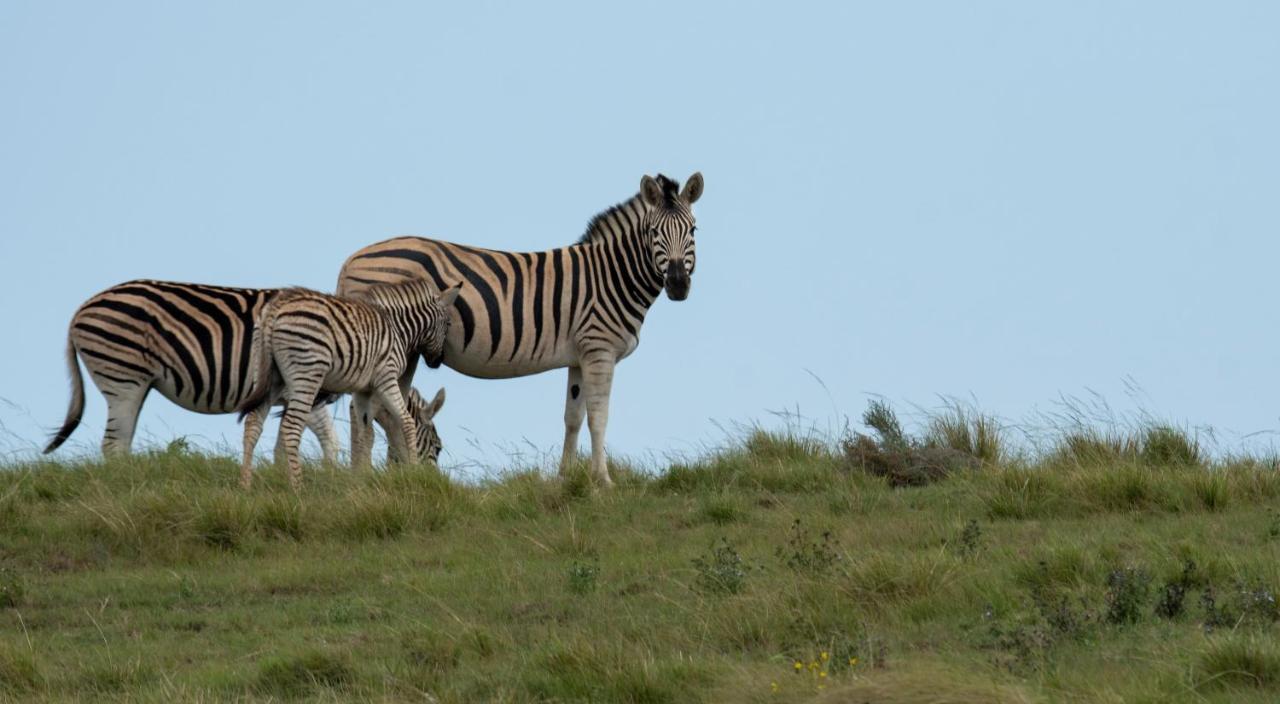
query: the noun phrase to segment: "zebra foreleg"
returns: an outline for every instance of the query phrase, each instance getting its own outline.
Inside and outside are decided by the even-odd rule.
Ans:
[[[388,440],[392,445],[395,455],[402,459],[408,464],[416,464],[419,458],[417,444],[409,440],[417,437],[416,422],[406,406],[398,381],[393,378],[378,385],[376,392],[377,400],[388,410],[392,420],[399,419],[399,438],[396,433],[388,432]]]
[[[578,454],[577,450],[580,430],[586,415],[586,398],[583,392],[582,383],[582,369],[578,367],[569,367],[564,419],[565,425],[565,435],[559,471],[561,475],[565,474],[577,458]]]
[[[241,487],[248,490],[251,486],[253,471],[253,455],[271,408],[270,404],[264,404],[244,418],[244,426],[243,449],[241,471]]]
[[[374,420],[377,425],[383,428],[387,439],[387,464],[399,464],[405,461],[403,456],[399,454],[398,448],[408,441],[404,438],[399,416],[395,414],[395,411],[384,404],[380,404],[375,401],[374,405],[378,410],[374,415]]]
[[[608,471],[605,452],[605,438],[608,420],[611,385],[616,362],[612,355],[607,353],[601,353],[589,360],[584,360],[582,371],[588,425],[591,437],[591,469],[593,474],[603,487],[609,487],[613,484]]]

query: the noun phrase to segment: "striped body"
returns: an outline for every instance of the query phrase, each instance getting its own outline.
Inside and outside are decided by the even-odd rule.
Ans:
[[[449,321],[448,309],[459,293],[456,287],[440,295],[427,282],[417,281],[390,286],[373,287],[357,298],[342,298],[303,289],[286,289],[278,294],[265,306],[253,341],[255,361],[255,393],[240,404],[241,417],[247,416],[241,482],[247,487],[251,480],[252,455],[270,403],[278,397],[284,399],[286,406],[280,430],[287,458],[291,483],[297,488],[301,479],[297,450],[306,416],[321,394],[353,393],[356,411],[352,425],[367,425],[371,417],[370,400],[374,395],[399,424],[400,436],[389,435],[398,456],[411,463],[418,461],[418,447],[405,439],[417,438],[416,423],[404,399],[409,374],[420,354],[433,366],[438,366]],[[367,455],[367,449],[352,447],[355,462]]]
[[[66,422],[44,452],[55,450],[78,425],[83,409],[83,384],[76,359],[77,355],[108,402],[108,420],[102,448],[105,454],[129,452],[138,414],[151,388],[184,409],[207,414],[230,413],[256,391],[253,381],[254,360],[250,346],[257,318],[276,289],[247,289],[138,279],[112,287],[88,299],[73,316],[68,335],[68,363],[73,385],[72,404]],[[309,423],[321,440],[327,459],[334,459],[336,451],[329,414],[321,407]]]
[[[646,314],[664,288],[675,301],[687,296],[695,261],[693,243],[694,219],[689,206],[702,194],[702,177],[696,173],[683,190],[671,179],[644,177],[640,194],[594,217],[578,244],[540,252],[504,252],[415,237],[401,237],[374,244],[353,254],[344,264],[336,287],[340,295],[352,294],[380,284],[425,279],[440,287],[459,278],[468,282],[454,309],[444,351],[444,364],[462,373],[479,378],[510,378],[566,367],[571,371],[566,400],[566,446],[561,468],[569,461],[587,404],[591,409],[593,469],[603,482],[610,483],[604,464],[603,437],[614,365],[635,351]]]

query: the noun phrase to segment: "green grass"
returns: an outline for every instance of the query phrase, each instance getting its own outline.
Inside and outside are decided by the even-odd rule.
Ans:
[[[300,496],[291,492],[281,471],[265,469],[251,493],[238,490],[236,461],[175,448],[117,461],[14,465],[0,472],[0,701],[127,701],[754,702],[1267,702],[1279,700],[1280,483],[1274,463],[1244,458],[1209,460],[1184,437],[1144,434],[1136,442],[1083,442],[1029,459],[1000,444],[997,424],[970,414],[918,441],[898,435],[900,449],[938,444],[980,460],[920,486],[893,487],[829,443],[793,434],[750,433],[740,445],[651,474],[617,465],[618,488],[598,492],[581,471],[562,481],[528,471],[476,484],[461,484],[427,467],[367,473],[308,466]]]

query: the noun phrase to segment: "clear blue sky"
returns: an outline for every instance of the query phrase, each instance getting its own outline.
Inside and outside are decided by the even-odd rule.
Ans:
[[[697,206],[699,266],[688,302],[660,300],[645,324],[641,346],[618,370],[608,435],[613,451],[635,455],[688,451],[723,437],[716,424],[773,419],[769,411],[796,409],[824,427],[861,412],[870,393],[928,406],[941,394],[963,396],[1014,422],[1053,408],[1057,397],[1096,391],[1122,410],[1136,403],[1167,419],[1244,434],[1280,426],[1280,291],[1280,4],[1159,2],[627,3],[536,4],[524,3],[82,3],[9,1],[0,7],[0,318],[6,331],[0,368],[0,451],[29,451],[62,419],[68,398],[62,355],[68,318],[82,299],[134,276],[253,286],[298,284],[331,290],[343,258],[366,243],[406,233],[499,248],[534,251],[575,241],[591,214],[636,192],[642,173],[706,174],[706,192]],[[449,401],[440,423],[448,464],[500,461],[512,449],[556,450],[562,434],[563,371],[510,382],[422,372],[418,387],[448,386]],[[143,413],[140,439],[193,435],[210,444],[240,442],[234,418],[189,415],[154,394]],[[90,386],[86,419],[70,450],[98,447],[106,404]],[[1130,379],[1145,392],[1135,400],[1125,392]]]

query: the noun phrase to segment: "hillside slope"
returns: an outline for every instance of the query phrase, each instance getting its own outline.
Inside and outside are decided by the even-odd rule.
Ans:
[[[616,467],[620,488],[601,494],[578,475],[562,481],[527,472],[474,486],[454,483],[431,468],[403,468],[369,475],[309,466],[301,497],[288,492],[280,472],[267,469],[252,493],[238,490],[234,461],[171,449],[123,462],[16,465],[0,473],[0,698],[17,701],[108,700],[151,701],[295,698],[383,701],[799,702],[1275,701],[1280,695],[1277,589],[1280,585],[1280,479],[1271,463],[1116,454],[1095,458],[1058,456],[1033,463],[975,455],[915,487],[869,470],[866,451],[758,433],[737,447],[651,477]]]

